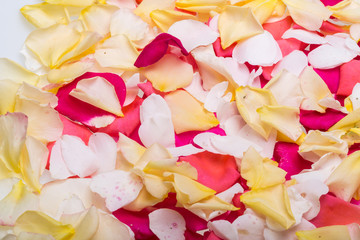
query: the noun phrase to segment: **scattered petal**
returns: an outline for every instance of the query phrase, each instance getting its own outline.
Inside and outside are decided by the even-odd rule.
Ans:
[[[186,229],[185,220],[182,215],[175,211],[170,209],[163,208],[154,211],[149,214],[150,226],[151,231],[161,240],[180,240],[185,239],[184,233]]]

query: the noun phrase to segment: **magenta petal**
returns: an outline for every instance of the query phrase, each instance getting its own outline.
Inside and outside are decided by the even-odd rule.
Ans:
[[[150,43],[146,46],[145,47],[140,54],[134,64],[134,66],[139,67],[137,68],[144,67],[145,67],[153,64],[160,60],[166,53],[169,45],[178,46],[181,50],[182,54],[187,55],[189,54],[185,48],[183,46],[180,40],[177,38],[169,34],[165,33],[161,33]]]
[[[274,149],[274,160],[278,162],[279,163],[279,167],[287,172],[286,179],[289,180],[291,176],[297,174],[303,170],[304,169],[312,168],[311,167],[312,163],[308,161],[303,159],[299,154],[298,151],[299,147],[296,143],[277,142]]]
[[[60,113],[75,121],[88,125],[89,121],[90,120],[95,117],[106,116],[115,116],[113,114],[91,105],[73,97],[69,95],[71,91],[75,88],[77,84],[80,80],[99,76],[104,78],[111,83],[114,87],[116,93],[121,105],[124,103],[126,95],[126,87],[124,82],[121,77],[115,74],[109,73],[96,73],[88,72],[77,78],[75,80],[59,89],[57,94],[58,100],[58,105],[55,109]]]
[[[322,78],[327,85],[329,89],[332,93],[336,93],[338,89],[339,85],[340,77],[340,67],[335,67],[337,68],[329,69],[314,69],[317,74]]]
[[[317,130],[326,131],[332,126],[344,117],[346,116],[346,114],[336,110],[332,109],[327,109],[325,113],[321,113],[314,111],[300,110],[300,123],[308,130]]]
[[[342,1],[343,0],[321,0],[322,3],[326,6],[333,6]]]
[[[145,209],[141,211],[137,212],[133,212],[122,209],[120,209],[114,212],[113,211],[113,215],[122,222],[131,228],[135,235],[135,239],[153,239],[151,238],[155,236],[154,235],[150,229],[149,226],[149,220],[148,215],[151,211]]]

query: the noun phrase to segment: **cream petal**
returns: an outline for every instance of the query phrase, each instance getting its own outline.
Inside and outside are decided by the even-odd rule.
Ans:
[[[32,100],[34,100],[39,103],[39,105],[43,106],[47,106],[48,105],[53,108],[55,108],[56,107],[58,103],[58,99],[55,94],[54,94],[50,92],[44,91],[38,88],[28,84],[24,82],[20,87],[17,93],[21,99]]]
[[[116,115],[119,116],[123,116],[120,103],[114,87],[112,84],[105,79],[101,77],[92,77],[94,78],[89,78],[81,80],[77,83],[76,87],[70,93],[70,95],[82,101]]]
[[[224,103],[226,102],[230,102],[231,98],[227,101],[223,97],[223,96],[228,88],[228,84],[230,83],[224,81],[218,84],[211,88],[206,97],[204,104],[204,108],[209,111],[212,112],[216,112],[219,106]]]
[[[97,32],[103,36],[106,36],[110,31],[110,25],[113,14],[118,10],[118,8],[114,6],[108,5],[93,5],[86,8],[82,11],[80,16],[79,19],[81,19],[86,28],[86,30],[91,31]]]
[[[235,47],[233,51],[233,58],[239,62],[239,63],[243,63],[247,62],[251,64],[251,65],[270,66],[276,63],[282,59],[282,54],[280,48],[278,44],[273,37],[268,31],[264,31],[264,32],[255,36],[249,38],[243,41],[238,43]]]
[[[97,193],[105,199],[106,203],[106,207],[112,212],[130,203],[136,199],[139,193],[143,186],[142,182],[137,176],[132,173],[119,170],[115,170],[115,171],[99,174],[93,177],[91,181],[90,187],[93,192]]]
[[[164,208],[153,211],[149,214],[150,228],[153,233],[161,240],[166,240],[164,239],[173,240],[184,240],[185,238],[184,234],[186,229],[186,225],[185,220],[183,216],[177,212],[173,210]]]
[[[238,232],[234,225],[232,225],[229,221],[223,220],[218,220],[216,221],[208,222],[208,226],[209,230],[213,231],[216,235],[222,239],[227,240],[239,239]]]
[[[195,20],[198,18],[197,17],[191,14],[179,11],[173,10],[165,10],[155,9],[157,10],[153,10],[150,14],[150,16],[153,21],[163,32],[167,32],[171,25],[172,25],[177,22],[182,20],[191,19]]]
[[[175,23],[168,29],[168,33],[179,39],[182,43],[185,49],[189,52],[199,46],[205,46],[213,43],[219,37],[218,33],[210,29],[208,26],[201,22],[193,20],[183,20]]]
[[[13,81],[5,79],[1,80],[0,81],[0,115],[4,115],[8,112],[14,112],[16,98],[16,94],[20,85],[17,83]]]
[[[331,16],[332,12],[325,7],[321,1],[303,0],[283,0],[284,4],[285,3],[294,22],[307,29],[311,31],[315,31],[319,29],[324,21],[326,21]]]
[[[8,59],[4,58],[0,58],[0,72],[2,73],[0,77],[0,80],[10,80],[19,83],[25,82],[34,85],[39,81],[39,77],[38,75],[31,72],[20,65]]]
[[[123,34],[125,35],[132,41],[142,40],[149,31],[149,27],[147,23],[143,21],[140,17],[134,14],[131,10],[126,8],[122,8],[117,11],[113,14],[111,18],[110,31],[112,36]]]

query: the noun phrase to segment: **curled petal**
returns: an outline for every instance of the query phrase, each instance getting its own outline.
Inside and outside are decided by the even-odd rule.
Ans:
[[[188,53],[184,47],[183,46],[180,40],[175,37],[171,35],[166,33],[161,33],[163,34],[158,35],[154,40],[145,47],[142,51],[134,64],[135,66],[139,68],[141,67],[145,67],[153,64],[160,60],[166,53],[169,46],[170,45],[179,47],[183,55],[188,55]]]
[[[324,37],[321,36],[316,33],[308,31],[301,29],[290,29],[285,32],[284,33],[282,37],[284,39],[294,38],[302,42],[309,44],[323,44],[327,43],[327,42]]]

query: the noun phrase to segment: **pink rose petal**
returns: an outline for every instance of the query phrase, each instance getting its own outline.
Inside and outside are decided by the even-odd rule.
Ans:
[[[339,86],[337,90],[337,94],[347,96],[351,95],[353,89],[356,84],[356,83],[360,83],[360,77],[359,79],[360,73],[360,60],[353,60],[340,66]]]
[[[336,110],[332,109],[327,109],[325,113],[320,113],[316,111],[314,111],[300,110],[300,122],[306,129],[326,131],[332,126],[344,117],[346,116],[346,114]]]
[[[169,34],[165,33],[161,33],[150,43],[144,48],[135,62],[134,65],[139,68],[141,67],[145,67],[153,64],[160,60],[166,53],[168,49],[169,45],[180,47],[182,54],[187,55],[189,54],[183,46],[180,40],[173,36]]]

